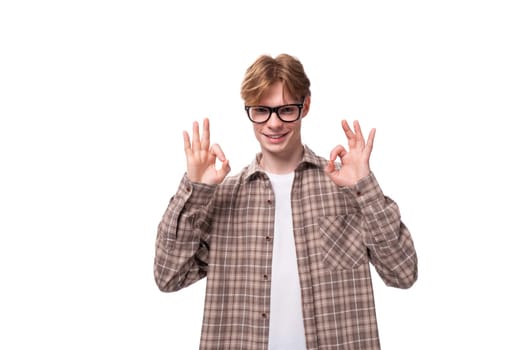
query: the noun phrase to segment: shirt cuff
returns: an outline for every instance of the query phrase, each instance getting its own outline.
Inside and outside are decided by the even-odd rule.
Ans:
[[[352,192],[353,192],[356,198],[357,202],[361,208],[367,207],[379,200],[384,200],[384,195],[374,175],[371,171],[370,174],[364,178],[358,181],[358,183],[352,188]]]
[[[179,186],[179,192],[183,197],[186,203],[195,206],[204,206],[210,203],[210,201],[215,191],[216,187],[215,185],[209,185],[201,183],[192,182],[187,176],[187,174],[185,174]]]

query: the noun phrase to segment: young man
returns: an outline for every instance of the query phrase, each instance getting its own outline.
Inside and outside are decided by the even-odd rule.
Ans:
[[[166,292],[177,291],[207,276],[207,286],[200,349],[251,349],[380,349],[370,271],[371,263],[388,286],[409,288],[417,280],[417,257],[409,231],[401,221],[399,209],[392,200],[384,196],[368,165],[375,135],[374,128],[365,141],[358,121],[353,122],[353,128],[344,120],[342,126],[349,147],[335,146],[327,160],[314,154],[301,140],[301,121],[308,114],[311,101],[309,81],[301,63],[294,57],[283,54],[276,57],[261,56],[247,69],[241,91],[260,151],[253,162],[235,176],[229,176],[229,162],[218,144],[210,145],[209,121],[205,119],[201,131],[198,123],[194,122],[192,138],[187,132],[183,133],[187,170],[160,223],[156,242],[155,279],[160,289]]]

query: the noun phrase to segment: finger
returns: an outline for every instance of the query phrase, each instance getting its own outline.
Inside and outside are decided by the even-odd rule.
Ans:
[[[375,128],[372,128],[370,132],[367,140],[366,147],[368,151],[368,153],[372,153],[370,152],[372,151],[375,138],[376,130]]]
[[[192,148],[194,150],[200,150],[201,146],[200,143],[200,139],[199,126],[198,122],[194,121],[193,124],[193,129]]]
[[[337,145],[330,153],[330,161],[335,161],[337,157],[343,158],[347,153],[346,149],[341,145]]]
[[[226,158],[224,153],[220,146],[217,144],[213,144],[210,149],[210,152],[215,156],[222,162],[226,161]]]
[[[224,160],[222,163],[221,167],[218,171],[218,173],[223,179],[229,173],[231,169],[228,160]]]
[[[210,142],[210,134],[209,119],[207,118],[205,118],[203,122],[203,130],[201,144],[201,148],[205,150],[206,150],[209,148]]]
[[[327,163],[327,164],[324,169],[327,174],[331,174],[331,173],[335,172],[335,166],[334,161],[330,160]]]
[[[189,135],[187,131],[183,131],[184,149],[187,155],[190,151],[191,153],[191,145]]]
[[[364,139],[360,125],[358,121],[356,119],[353,123],[355,133],[357,142],[362,143],[364,143]]]
[[[345,120],[343,120],[342,123],[342,127],[348,139],[350,140],[355,138],[355,135],[349,125],[347,121]]]

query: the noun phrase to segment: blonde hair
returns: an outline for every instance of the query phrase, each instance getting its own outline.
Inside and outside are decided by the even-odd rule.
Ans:
[[[241,87],[241,96],[246,105],[256,105],[259,101],[261,97],[273,83],[283,82],[285,92],[289,94],[293,98],[300,101],[311,94],[310,89],[310,82],[304,70],[302,63],[296,58],[287,54],[281,54],[274,58],[268,55],[262,55],[247,69]]]

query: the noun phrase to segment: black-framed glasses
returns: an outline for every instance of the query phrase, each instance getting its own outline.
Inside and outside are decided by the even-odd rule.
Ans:
[[[296,121],[300,118],[302,109],[305,103],[298,103],[296,104],[288,104],[274,107],[264,106],[245,106],[246,111],[249,119],[254,123],[261,124],[266,122],[271,118],[271,114],[275,112],[278,118],[282,121],[287,123]]]

